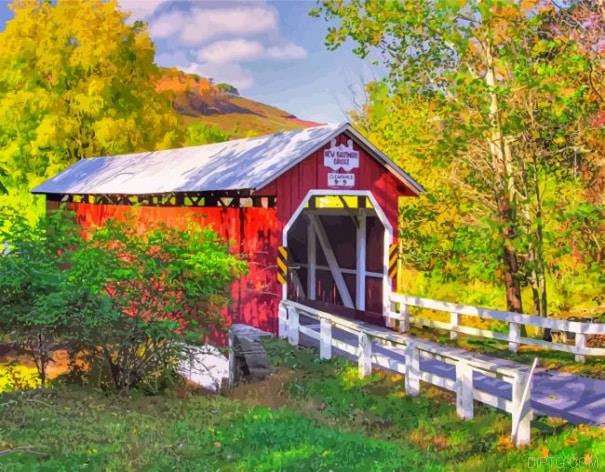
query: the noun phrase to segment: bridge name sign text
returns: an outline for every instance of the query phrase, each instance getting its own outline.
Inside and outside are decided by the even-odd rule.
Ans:
[[[324,166],[336,171],[342,169],[346,173],[338,172],[332,172],[328,173],[328,186],[333,187],[353,187],[355,184],[355,175],[349,172],[353,169],[359,168],[360,165],[359,152],[354,150],[352,140],[349,139],[346,145],[336,145],[336,140],[332,140],[330,149],[324,150]]]

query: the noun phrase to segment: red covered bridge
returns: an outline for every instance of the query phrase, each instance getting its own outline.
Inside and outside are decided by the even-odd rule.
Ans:
[[[137,225],[143,228],[153,222],[181,225],[192,219],[213,228],[230,243],[232,250],[249,261],[250,273],[232,286],[232,302],[227,315],[231,321],[245,323],[273,332],[277,331],[278,304],[283,297],[311,304],[320,304],[370,320],[381,321],[390,294],[393,274],[389,274],[389,248],[395,243],[399,197],[417,196],[423,188],[348,124],[323,126],[253,138],[179,149],[95,158],[82,160],[32,191],[47,196],[47,209],[56,208],[63,202],[78,215],[82,225],[99,225],[110,218],[119,218],[134,211]]]

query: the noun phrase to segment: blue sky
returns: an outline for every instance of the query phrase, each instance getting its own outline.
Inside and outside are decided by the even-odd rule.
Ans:
[[[163,66],[172,66],[235,85],[244,96],[279,107],[302,118],[322,122],[346,121],[346,112],[363,101],[363,83],[382,75],[382,67],[373,65],[369,59],[363,60],[352,54],[352,44],[346,44],[336,51],[328,51],[324,45],[324,38],[329,25],[325,20],[309,17],[308,10],[317,4],[313,1],[295,0],[260,1],[254,0],[191,1],[157,0],[119,0],[121,8],[132,12],[132,18],[146,20],[157,49],[156,62]],[[0,28],[12,16],[7,3],[3,2],[0,7]]]

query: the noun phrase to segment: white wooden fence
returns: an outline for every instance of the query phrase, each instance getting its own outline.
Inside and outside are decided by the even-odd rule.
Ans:
[[[512,414],[512,440],[519,446],[530,442],[530,424],[533,413],[530,405],[532,379],[537,359],[531,369],[527,366],[507,361],[500,363],[479,358],[475,355],[461,349],[441,345],[409,336],[396,333],[388,329],[349,319],[343,318],[291,301],[282,301],[279,311],[279,335],[294,345],[299,345],[301,334],[318,341],[321,359],[331,359],[334,347],[357,358],[360,377],[371,375],[373,365],[403,374],[405,378],[405,390],[408,395],[419,395],[421,380],[456,393],[456,412],[460,419],[471,419],[474,413],[473,399]],[[512,400],[476,388],[473,381],[473,372],[479,372],[489,377],[496,377],[512,385]],[[455,380],[421,369],[421,358],[436,359],[455,366]],[[382,352],[373,352],[374,343],[387,347],[399,348],[405,353],[403,362]],[[356,345],[352,345],[334,335],[334,328],[355,335],[357,339]],[[303,321],[315,320],[320,323],[303,324]]]
[[[573,353],[577,362],[585,362],[585,356],[605,356],[605,348],[587,347],[587,341],[590,335],[605,335],[605,324],[562,320],[489,309],[411,296],[397,293],[393,293],[390,298],[391,304],[391,312],[385,313],[387,326],[391,326],[391,321],[399,320],[399,331],[403,333],[409,331],[410,322],[422,326],[449,330],[451,339],[455,339],[458,333],[500,340],[508,342],[510,351],[517,352],[520,344]],[[548,328],[552,331],[571,333],[575,335],[575,345],[521,336],[521,326],[531,326],[541,328]],[[487,320],[494,320],[508,323],[508,333],[503,333],[460,325],[460,315],[476,317]],[[410,316],[409,306],[450,313],[450,322],[430,320],[421,316]]]

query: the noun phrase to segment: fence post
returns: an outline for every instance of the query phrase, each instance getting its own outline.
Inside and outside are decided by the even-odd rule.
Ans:
[[[456,412],[458,417],[462,419],[472,419],[474,414],[473,395],[473,368],[464,360],[459,360],[456,365]]]
[[[399,316],[400,320],[399,321],[399,332],[404,333],[409,332],[410,327],[409,312],[409,308],[407,304],[400,302]]]
[[[288,307],[288,340],[290,344],[295,346],[299,344],[299,314],[296,309],[292,307]]]
[[[396,303],[390,300],[389,301],[389,308],[385,321],[385,326],[389,328],[395,328],[396,322],[396,321],[392,316],[394,315]]]
[[[420,391],[420,353],[414,342],[408,342],[405,351],[405,390],[407,395],[412,396],[418,395]]]
[[[455,312],[451,312],[450,315],[450,340],[454,340],[458,338],[458,334],[455,330],[458,328],[459,322],[459,314]]]
[[[288,317],[286,305],[285,307],[283,303],[280,303],[278,310],[278,334],[279,338],[284,339],[288,338]]]
[[[509,324],[509,351],[516,353],[518,349],[520,341],[520,329],[521,325],[517,323],[511,322]]]
[[[531,408],[531,385],[532,375],[526,373],[518,372],[513,381],[512,386],[512,440],[516,446],[521,446],[530,443],[532,409]]]
[[[358,335],[358,360],[359,376],[362,378],[366,377],[370,375],[372,370],[372,346],[371,341],[368,335],[364,332],[360,331]]]
[[[575,333],[575,346],[578,351],[583,352],[586,347],[587,335],[583,333]],[[582,354],[575,354],[575,361],[580,363],[584,363],[586,359],[586,356]]]
[[[331,359],[332,355],[332,323],[328,320],[320,317],[320,359]]]

